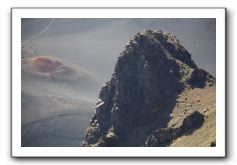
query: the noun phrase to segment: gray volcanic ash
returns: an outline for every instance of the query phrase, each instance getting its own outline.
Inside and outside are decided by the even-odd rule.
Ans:
[[[35,147],[38,146],[80,146],[81,143],[84,137],[84,131],[89,122],[90,117],[93,113],[94,102],[100,85],[100,81],[92,75],[86,72],[81,69],[75,68],[58,59],[37,53],[26,48],[22,48],[22,108],[21,112],[22,130],[22,146],[28,147],[31,146]],[[80,121],[79,126],[78,121]]]

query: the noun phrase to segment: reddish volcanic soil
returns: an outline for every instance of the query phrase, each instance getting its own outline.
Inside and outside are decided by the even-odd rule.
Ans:
[[[63,64],[59,61],[50,57],[43,56],[39,56],[35,57],[27,58],[22,69],[29,73],[35,72],[33,73],[38,74],[46,76],[50,78],[61,78],[75,72],[74,71],[71,67],[69,67]]]
[[[54,71],[57,67],[62,66],[62,63],[57,60],[51,58],[49,57],[40,56],[36,57],[27,59],[27,64],[30,66],[34,67],[37,70],[35,71],[44,72],[42,73],[50,72]]]

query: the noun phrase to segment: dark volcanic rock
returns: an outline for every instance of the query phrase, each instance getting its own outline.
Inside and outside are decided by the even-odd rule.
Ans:
[[[210,146],[212,147],[216,147],[216,141],[212,141],[214,142],[211,142]]]
[[[150,135],[149,135],[147,139],[146,138],[145,146],[150,147],[158,147],[167,146],[175,139],[186,134],[190,134],[197,129],[201,127],[204,121],[204,116],[200,113],[197,111],[194,112],[186,118],[184,119],[181,127],[175,129],[171,128],[163,128],[153,131],[154,132]]]
[[[179,128],[179,132],[178,134],[182,135],[186,133],[187,135],[189,132],[193,132],[196,129],[202,126],[202,125],[204,121],[204,117],[200,112],[196,111],[195,112],[191,114],[191,115],[184,119],[182,126]]]
[[[147,30],[143,32],[136,34],[129,42],[118,58],[114,73],[111,78],[101,90],[97,102],[95,115],[86,131],[86,137],[83,146],[144,146],[147,137],[151,131],[160,128],[165,127],[170,118],[170,114],[176,102],[177,95],[186,87],[194,87],[204,83],[209,74],[198,68],[192,60],[189,52],[182,46],[177,38],[169,33],[162,32],[162,31]],[[149,141],[156,141],[151,136]]]
[[[207,80],[209,83],[209,85],[215,83],[215,78],[207,72],[201,69],[194,69],[191,75],[191,77],[188,81],[188,82],[193,88],[197,87],[201,88],[205,86],[207,84],[205,84]]]

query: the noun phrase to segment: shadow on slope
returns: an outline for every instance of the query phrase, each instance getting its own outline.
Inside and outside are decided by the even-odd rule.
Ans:
[[[173,141],[174,140],[184,135],[188,135],[193,133],[193,132],[201,127],[202,127],[204,121],[204,117],[200,112],[196,111],[190,115],[186,118],[184,120],[182,124],[179,128],[163,128],[155,130],[152,134],[148,136],[145,142],[145,146],[148,147],[162,147],[169,146]]]

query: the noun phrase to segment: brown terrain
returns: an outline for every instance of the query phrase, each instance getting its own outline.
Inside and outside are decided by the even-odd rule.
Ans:
[[[189,115],[195,111],[197,111],[204,115],[204,121],[202,127],[198,129],[191,134],[182,136],[173,141],[171,145],[169,146],[176,147],[188,147],[190,146],[195,147],[197,146],[202,147],[206,147],[210,146],[212,142],[215,142],[216,134],[216,89],[215,91],[216,85],[214,84],[208,84],[203,88],[201,88],[187,89],[179,95],[177,99],[177,103],[173,110],[172,117],[168,124],[168,127],[175,128],[179,127],[184,119],[185,118]]]

